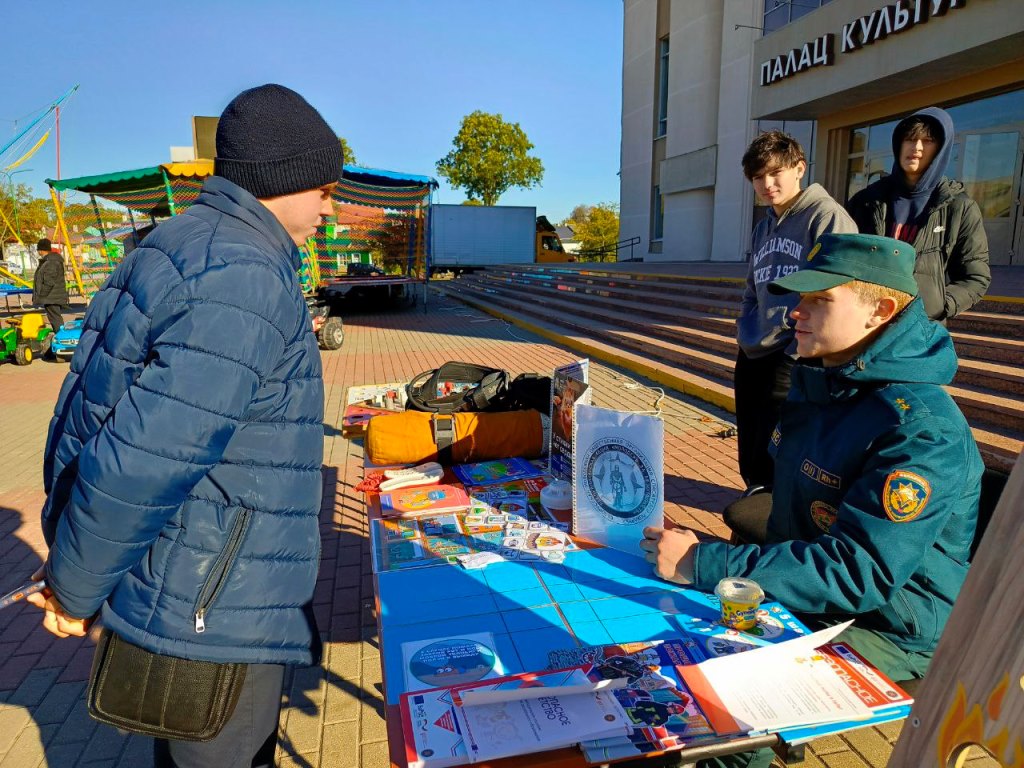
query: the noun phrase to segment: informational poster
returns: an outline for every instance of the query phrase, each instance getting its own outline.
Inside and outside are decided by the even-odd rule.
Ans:
[[[582,359],[555,369],[552,378],[551,407],[551,435],[549,447],[549,472],[554,478],[571,482],[573,477],[572,466],[572,428],[573,410],[576,403],[590,404],[592,395],[589,389],[589,359]],[[580,384],[569,384],[571,379]]]
[[[642,555],[639,545],[645,526],[662,527],[664,520],[664,423],[659,417],[640,413],[615,411],[581,404],[576,406],[573,428],[573,534],[616,549]]]

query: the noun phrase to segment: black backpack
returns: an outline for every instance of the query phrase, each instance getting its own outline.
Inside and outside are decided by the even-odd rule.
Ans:
[[[508,371],[462,362],[447,362],[440,367],[418,374],[407,385],[407,408],[420,411],[447,414],[462,412],[488,412],[518,410],[532,408],[547,414],[550,408],[550,378],[536,374],[522,374],[513,380]]]

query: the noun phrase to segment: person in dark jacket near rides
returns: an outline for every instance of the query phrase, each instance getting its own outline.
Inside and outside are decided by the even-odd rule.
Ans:
[[[311,604],[318,569],[324,395],[320,355],[298,279],[298,248],[332,210],[330,194],[341,176],[342,148],[329,124],[299,94],[276,84],[243,91],[224,110],[217,129],[214,171],[191,208],[161,224],[121,263],[89,305],[80,342],[58,400],[44,453],[45,502],[41,526],[50,549],[44,568],[48,589],[31,600],[44,610],[44,626],[59,636],[84,635],[98,614],[106,630],[149,652],[186,659],[247,665],[241,697],[225,727],[212,741],[156,740],[157,766],[272,765],[285,666],[317,663],[321,646]]]
[[[988,244],[979,207],[967,194],[962,183],[945,177],[944,172],[951,155],[955,130],[951,117],[942,109],[929,107],[901,120],[891,135],[894,158],[892,174],[873,183],[850,199],[846,208],[862,233],[884,235],[912,244],[917,254],[915,276],[926,313],[931,319],[945,321],[971,308],[982,299],[991,281]]]
[[[44,238],[38,241],[37,248],[39,260],[34,276],[32,304],[43,307],[52,329],[56,332],[63,325],[62,309],[68,305],[69,299],[67,288],[64,262],[61,254],[52,250],[51,240]]]

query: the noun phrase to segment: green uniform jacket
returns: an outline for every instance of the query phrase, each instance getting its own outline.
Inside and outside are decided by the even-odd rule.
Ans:
[[[859,358],[834,369],[799,363],[794,369],[791,390],[772,443],[776,465],[772,507],[765,546],[707,543],[696,546],[694,577],[695,586],[710,590],[725,576],[747,576],[793,611],[815,617],[856,617],[856,625],[879,632],[908,652],[933,652],[967,572],[969,552],[975,530],[983,463],[966,420],[941,385],[951,382],[958,363],[948,331],[926,318],[920,300],[915,300]]]

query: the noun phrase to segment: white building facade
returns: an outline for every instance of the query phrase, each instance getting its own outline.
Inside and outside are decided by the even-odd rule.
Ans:
[[[620,240],[638,236],[644,261],[745,261],[756,202],[739,163],[745,148],[759,131],[779,127],[799,138],[809,158],[808,182],[820,182],[840,203],[892,167],[891,132],[896,120],[925,106],[941,106],[951,113],[957,128],[948,176],[962,180],[983,211],[993,264],[1024,265],[1024,208],[1021,204],[1024,151],[1024,0],[624,0],[622,141],[620,163]]]

